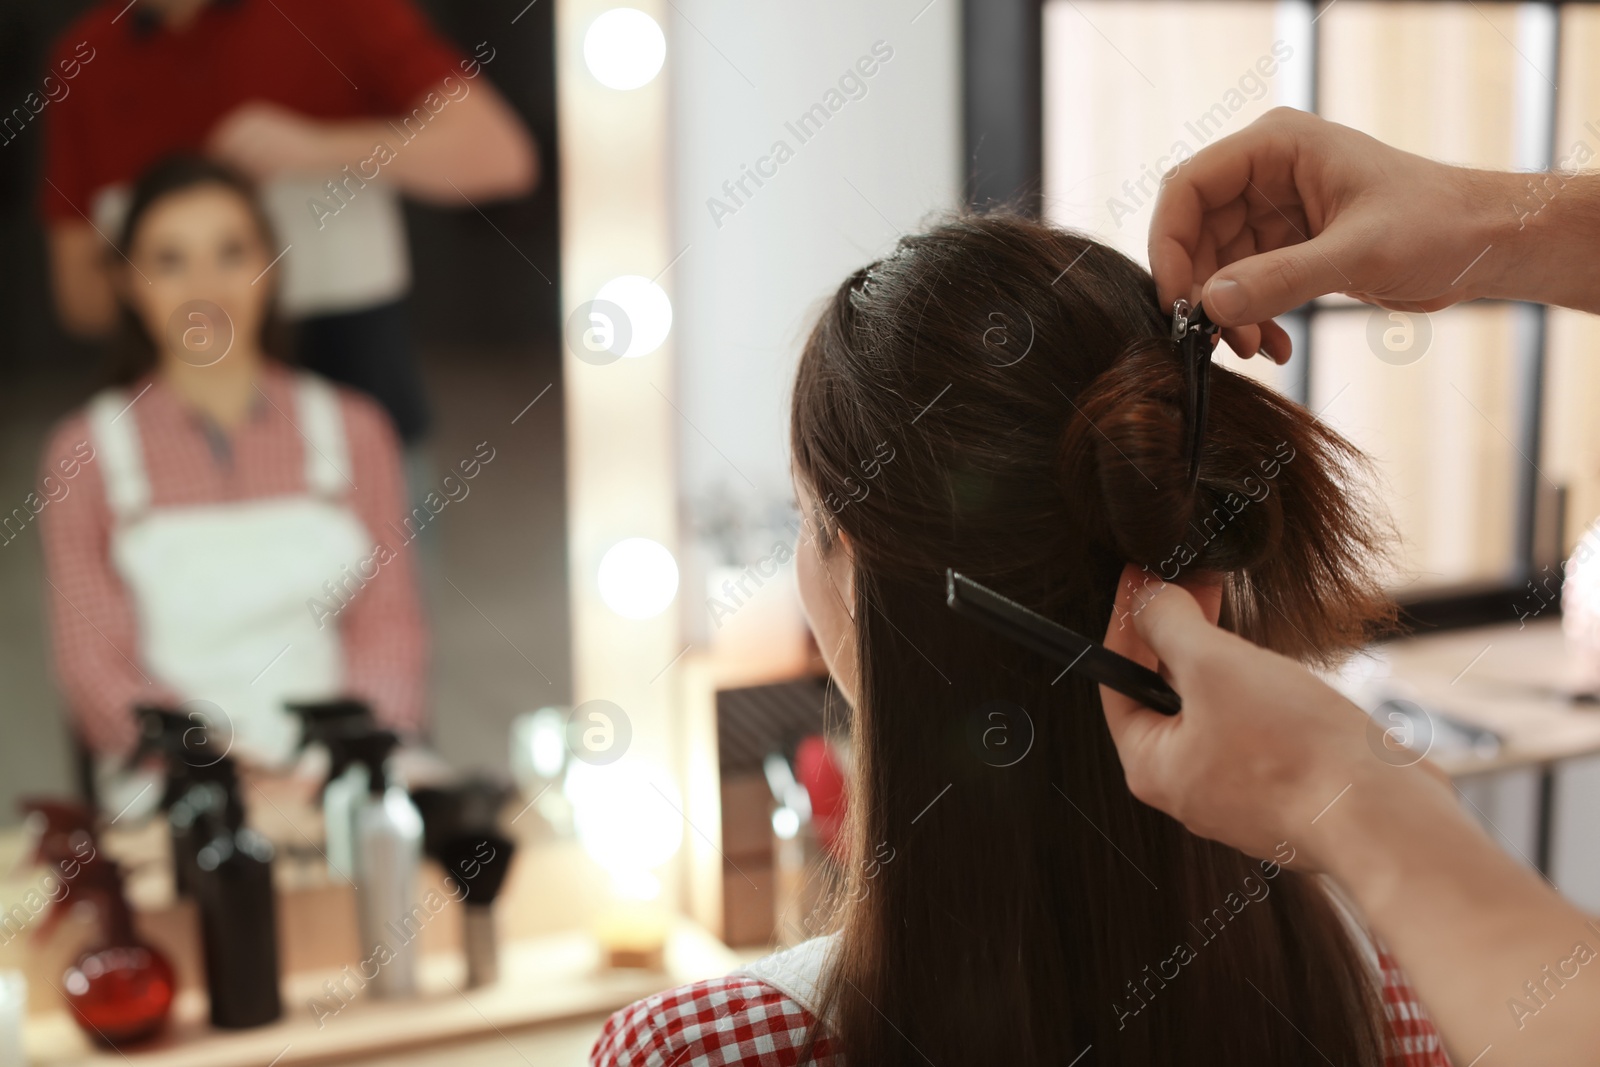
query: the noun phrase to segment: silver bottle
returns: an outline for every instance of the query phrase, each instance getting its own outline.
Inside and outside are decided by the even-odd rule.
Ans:
[[[354,741],[352,754],[366,770],[368,788],[351,806],[352,830],[358,921],[362,955],[359,970],[373,997],[388,999],[408,997],[416,993],[416,968],[422,931],[431,915],[417,894],[424,828],[420,814],[404,788],[390,783],[385,762],[399,740],[389,731],[376,731]]]

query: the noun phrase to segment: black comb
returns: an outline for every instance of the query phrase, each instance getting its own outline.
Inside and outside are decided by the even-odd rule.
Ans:
[[[1173,716],[1181,712],[1182,700],[1159,674],[1051,620],[950,569],[947,573],[947,603],[952,609],[975,618],[1002,635],[1162,714]]]

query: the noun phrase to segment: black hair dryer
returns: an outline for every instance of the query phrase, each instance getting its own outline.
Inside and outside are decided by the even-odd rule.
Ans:
[[[498,939],[493,907],[509,871],[516,844],[498,828],[500,812],[513,790],[511,784],[478,776],[447,787],[417,788],[411,795],[424,820],[424,851],[442,865],[463,906],[462,942],[466,963],[468,988],[491,984],[498,980]]]

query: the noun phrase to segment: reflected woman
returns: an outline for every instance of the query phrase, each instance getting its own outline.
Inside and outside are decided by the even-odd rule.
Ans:
[[[951,566],[1085,635],[1106,633],[1125,561],[1186,583],[1227,627],[1305,662],[1330,663],[1358,647],[1393,617],[1377,577],[1384,531],[1360,504],[1360,454],[1304,410],[1240,375],[1215,369],[1198,489],[1190,491],[1184,447],[1181,367],[1149,274],[1110,248],[1020,217],[998,213],[960,217],[900,243],[893,255],[851,275],[826,304],[802,354],[791,410],[794,475],[809,534],[796,559],[803,604],[834,681],[854,710],[850,827],[854,850],[832,932],[733,975],[662,993],[614,1015],[592,1053],[593,1064],[735,1063],[1216,1065],[1314,1063],[1441,1067],[1439,1036],[1395,966],[1313,877],[1292,869],[1293,840],[1264,862],[1198,837],[1129,794],[1093,683],[946,610],[943,573]],[[885,446],[895,457],[871,476]]]
[[[276,361],[272,262],[279,251],[250,185],[231,171],[204,159],[176,158],[158,164],[137,183],[113,261],[125,332],[113,384],[58,426],[45,450],[44,469],[59,479],[75,463],[70,491],[41,514],[55,668],[79,739],[97,761],[97,781],[109,788],[136,740],[135,705],[181,706],[212,722],[235,756],[265,764],[283,763],[299,739],[284,702],[351,695],[370,700],[380,721],[408,735],[421,729],[426,637],[412,560],[395,535],[405,501],[397,440],[383,411],[362,396]],[[115,811],[116,796],[102,795],[101,804]]]

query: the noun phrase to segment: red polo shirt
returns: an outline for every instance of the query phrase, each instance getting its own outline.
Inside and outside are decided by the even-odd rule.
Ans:
[[[131,181],[154,161],[175,152],[200,150],[217,121],[246,101],[270,102],[322,121],[382,117],[404,113],[448,75],[462,76],[461,55],[434,32],[408,0],[211,0],[185,28],[172,30],[141,2],[110,0],[89,10],[60,37],[51,56],[52,71],[65,59],[80,64],[72,92],[46,109],[46,164],[40,195],[41,211],[50,222],[92,217],[93,196],[104,187]]]

